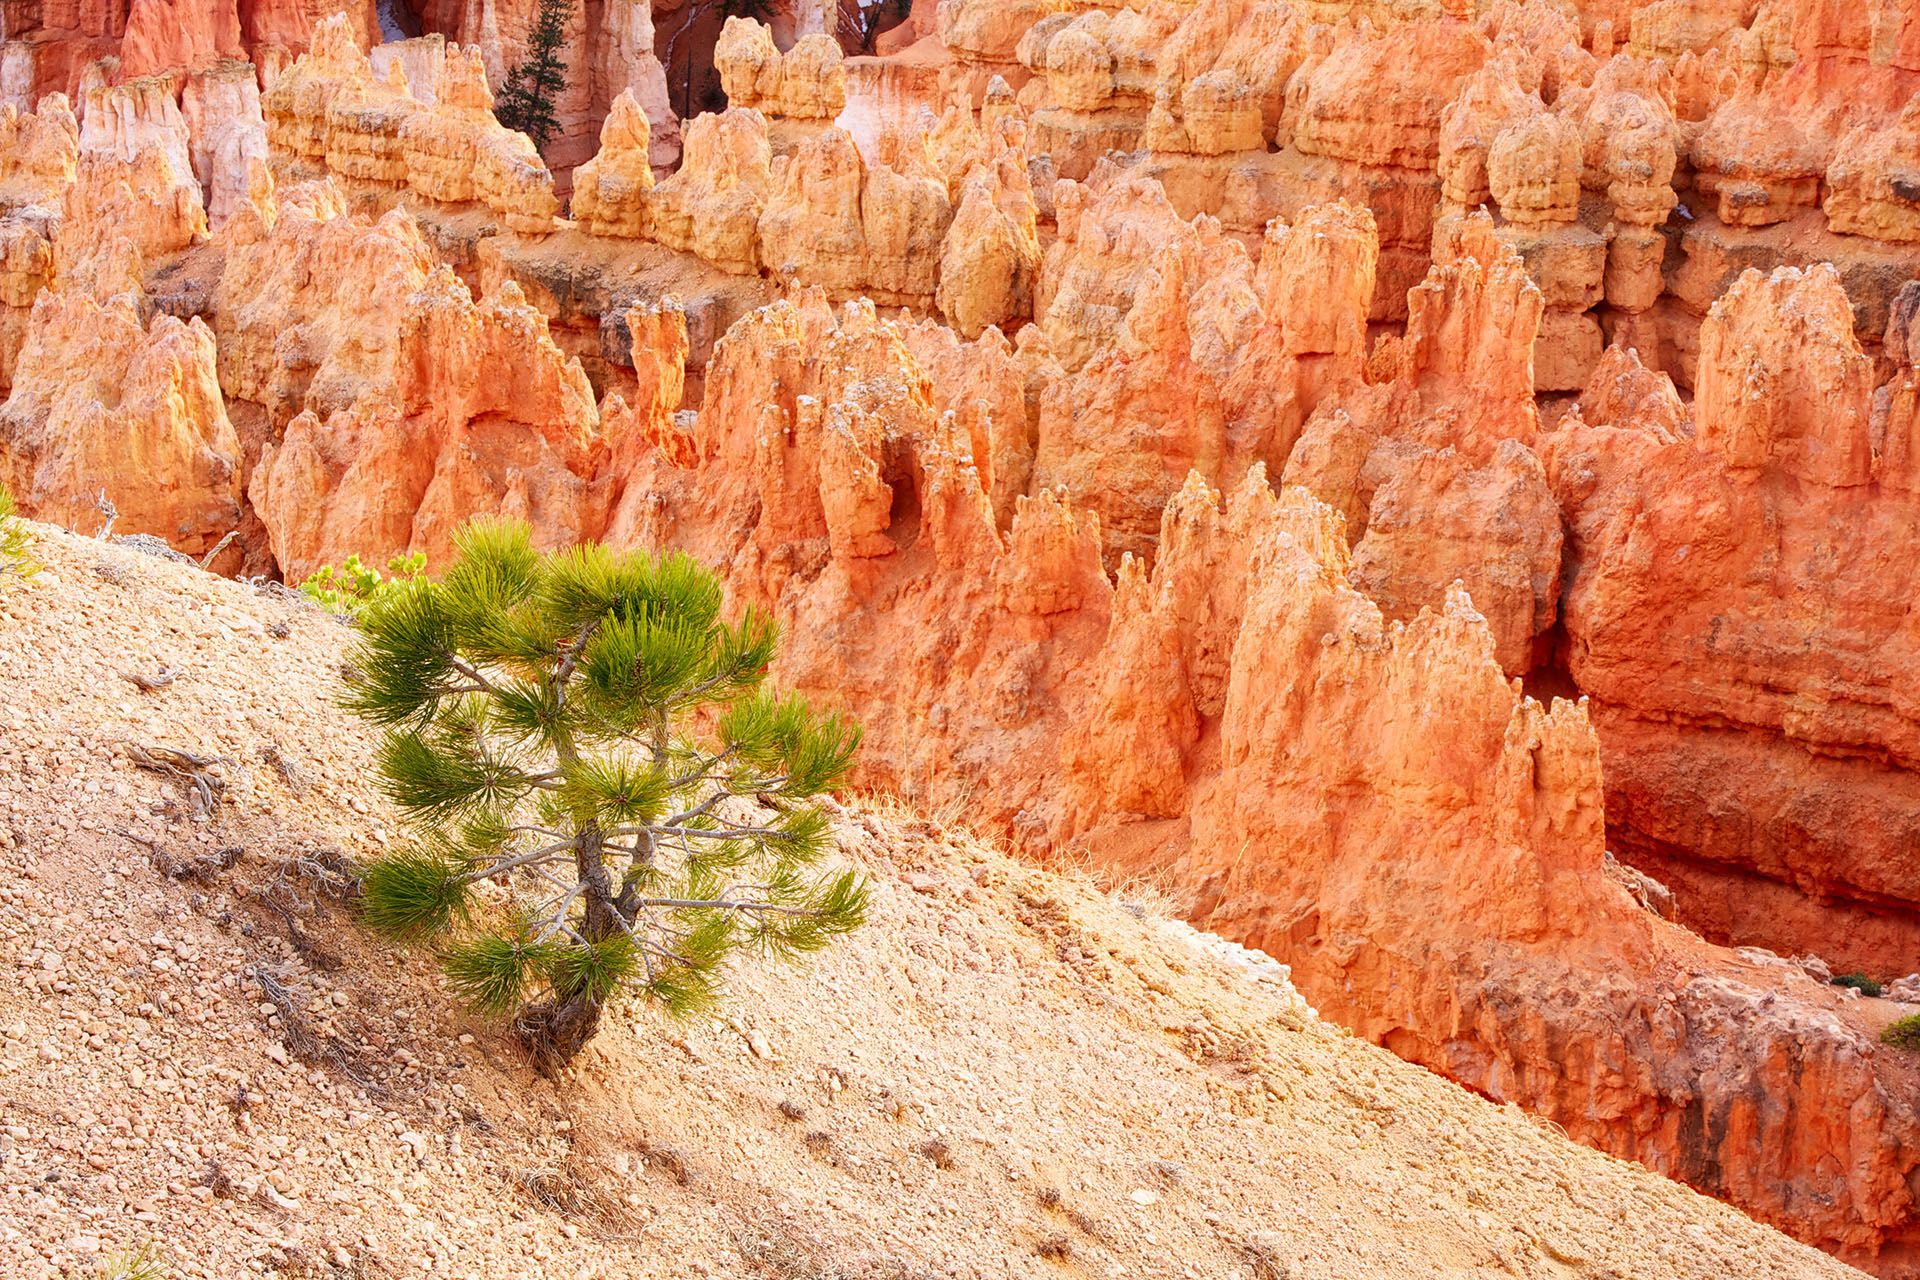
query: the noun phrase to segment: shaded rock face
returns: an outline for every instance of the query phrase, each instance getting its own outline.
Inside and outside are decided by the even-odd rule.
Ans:
[[[1695,919],[1712,935],[1820,951],[1846,967],[1899,968],[1920,939],[1906,910],[1920,892],[1911,855],[1916,830],[1915,709],[1895,674],[1910,663],[1916,636],[1908,604],[1914,494],[1908,413],[1884,396],[1877,430],[1871,363],[1854,342],[1849,306],[1831,269],[1746,274],[1706,319],[1699,382],[1690,421],[1656,401],[1644,410],[1600,384],[1592,395],[1628,401],[1593,426],[1574,422],[1542,449],[1572,537],[1566,612],[1570,673],[1596,700],[1620,802],[1612,811],[1620,847],[1703,887]],[[1771,921],[1785,894],[1714,891],[1714,875],[1791,886],[1810,899],[1850,910],[1848,937],[1835,937],[1804,907]],[[1630,367],[1607,373],[1614,385],[1643,372]]]

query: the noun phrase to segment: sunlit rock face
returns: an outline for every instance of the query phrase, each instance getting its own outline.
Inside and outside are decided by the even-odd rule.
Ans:
[[[1897,675],[1916,639],[1905,601],[1914,496],[1910,365],[1881,397],[1834,270],[1822,267],[1743,276],[1707,317],[1692,413],[1672,394],[1631,390],[1649,376],[1630,360],[1597,374],[1583,419],[1547,440],[1543,453],[1572,538],[1566,610],[1571,675],[1593,696],[1609,753],[1610,814],[1621,846],[1697,891],[1694,920],[1712,935],[1838,955],[1847,967],[1900,968],[1916,936],[1904,907],[1920,894],[1908,851],[1920,814],[1914,781],[1916,712]],[[1846,937],[1821,937],[1820,913],[1796,898],[1830,905],[1851,923]],[[1715,879],[1750,885],[1742,895]],[[1881,565],[1869,575],[1840,567]]]
[[[1889,978],[1920,969],[1920,716],[1912,686],[1920,473],[1920,24],[1911,5],[1820,0],[1213,0],[1104,9],[1068,0],[939,0],[869,42],[818,4],[773,4],[764,20],[618,0],[581,9],[565,33],[569,78],[544,155],[493,115],[538,8],[529,0],[407,5],[407,31],[365,3],[139,0],[8,12],[0,53],[0,475],[32,516],[157,536],[196,556],[235,532],[216,569],[297,580],[325,563],[419,551],[436,567],[470,515],[521,515],[544,547],[592,539],[693,551],[787,629],[776,678],[863,720],[862,783],[966,810],[1022,851],[1157,878],[1195,919],[1274,952],[1321,1010],[1400,1054],[1548,1118],[1579,1140],[1672,1174],[1888,1277],[1918,1276],[1912,1070],[1875,1039],[1894,1007],[1835,993],[1771,951]]]

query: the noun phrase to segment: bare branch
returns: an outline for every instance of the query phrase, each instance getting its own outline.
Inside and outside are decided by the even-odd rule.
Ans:
[[[460,883],[472,883],[521,868],[543,862],[571,860],[566,855],[575,847],[570,840],[516,856],[504,862],[487,865],[462,874],[457,878]]]
[[[240,535],[238,529],[230,531],[219,540],[216,544],[199,562],[199,567],[204,570],[208,568],[215,558]]]
[[[760,913],[772,913],[801,916],[815,914],[809,909],[770,903],[740,902],[723,897],[716,899],[644,899],[641,905],[679,909],[724,909]]]
[[[447,660],[452,667],[479,687],[472,689],[451,690],[461,692],[482,692],[498,696],[499,690],[478,668],[467,662],[454,653],[447,653]]]

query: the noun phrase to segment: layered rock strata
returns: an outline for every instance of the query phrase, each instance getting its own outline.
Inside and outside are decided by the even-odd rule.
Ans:
[[[498,216],[507,231],[536,235],[551,232],[558,205],[550,173],[526,136],[498,125],[480,49],[448,49],[431,105],[411,93],[402,62],[391,62],[385,77],[378,80],[343,17],[324,20],[315,31],[313,47],[276,80],[262,100],[273,154],[375,189],[409,192],[423,200],[452,205],[479,204]]]
[[[150,62],[207,58],[195,71],[132,79],[112,19],[71,43],[80,119],[57,97],[22,115],[19,28],[1,46],[0,471],[29,511],[93,528],[112,498],[121,532],[153,532],[194,553],[239,528],[227,566],[297,576],[349,554],[444,553],[451,528],[477,510],[523,513],[546,545],[588,538],[690,548],[789,625],[782,680],[852,708],[870,728],[864,780],[934,802],[955,798],[1026,848],[1169,877],[1192,912],[1285,958],[1320,1005],[1371,1038],[1893,1276],[1915,1274],[1914,1119],[1898,1063],[1873,1039],[1890,1008],[1837,995],[1761,952],[1723,953],[1681,929],[1894,976],[1920,951],[1910,853],[1920,835],[1908,621],[1920,349],[1910,211],[1920,36],[1907,6],[1461,3],[1229,0],[1117,10],[945,0],[900,61],[903,113],[840,123],[847,67],[812,20],[728,24],[718,67],[734,105],[687,121],[680,169],[662,170],[662,90],[642,74],[652,17],[599,5],[568,38],[587,72],[564,112],[600,124],[600,152],[574,172],[570,224],[540,158],[492,120],[490,90],[525,29],[523,5],[423,8],[434,36],[366,52],[370,11],[281,29],[270,60],[245,4],[238,36],[268,89],[197,25],[170,52],[145,5],[133,49]]]

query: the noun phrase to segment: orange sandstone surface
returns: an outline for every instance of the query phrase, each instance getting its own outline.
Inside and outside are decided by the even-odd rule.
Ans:
[[[1131,8],[1055,0],[941,0],[865,43],[822,8],[776,6],[770,25],[682,6],[591,5],[569,27],[561,133],[543,153],[491,114],[534,5],[101,2],[7,8],[0,39],[0,474],[28,514],[92,534],[106,518],[198,557],[237,530],[217,568],[296,581],[323,564],[419,551],[437,563],[469,515],[521,515],[547,546],[587,539],[692,550],[787,626],[777,678],[864,721],[863,781],[928,805],[960,804],[1022,852],[1163,879],[1194,921],[1274,954],[1321,1013],[1396,1052],[1887,1277],[1920,1277],[1920,1068],[1877,1034],[1912,1006],[1828,986],[1826,974],[1920,969],[1920,4],[1824,0],[1155,0]]]

